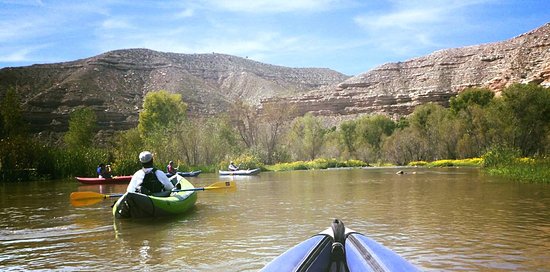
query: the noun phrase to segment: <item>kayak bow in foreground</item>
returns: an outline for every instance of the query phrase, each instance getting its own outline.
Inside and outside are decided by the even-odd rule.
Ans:
[[[288,250],[267,264],[261,271],[265,272],[272,271],[330,271],[345,272],[349,271],[353,272],[358,271],[421,271],[396,253],[373,240],[363,235],[345,227],[343,223],[336,219],[328,229],[310,238]]]

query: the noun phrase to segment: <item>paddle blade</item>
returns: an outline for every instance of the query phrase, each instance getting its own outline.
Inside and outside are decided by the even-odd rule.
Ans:
[[[204,190],[223,189],[231,189],[236,188],[236,182],[232,181],[220,181],[215,183],[210,185],[211,186],[204,187]]]
[[[93,205],[103,201],[103,198],[90,198],[86,199],[71,199],[70,202],[73,207],[81,207]]]
[[[88,192],[75,192],[71,193],[70,198],[72,200],[77,200],[96,199],[104,199],[109,196],[99,193],[87,191]]]

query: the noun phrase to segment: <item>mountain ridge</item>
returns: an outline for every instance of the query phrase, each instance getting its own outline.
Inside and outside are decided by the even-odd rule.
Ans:
[[[261,104],[279,103],[284,100],[297,108],[297,116],[309,112],[327,119],[333,119],[335,123],[364,114],[384,114],[396,118],[410,114],[417,105],[432,102],[447,106],[449,98],[470,87],[486,87],[499,94],[502,89],[514,83],[534,83],[550,87],[550,22],[538,28],[505,41],[439,50],[427,55],[410,59],[402,62],[386,63],[359,75],[351,77],[334,87],[322,88],[292,97],[282,98],[271,97],[263,100]]]
[[[93,108],[98,116],[99,129],[110,131],[128,129],[137,125],[139,111],[146,93],[163,89],[173,93],[180,93],[189,107],[189,114],[197,116],[210,115],[226,111],[233,102],[241,100],[253,105],[258,105],[261,98],[279,96],[286,94],[305,92],[319,87],[338,83],[349,77],[338,72],[324,68],[291,68],[262,63],[244,58],[221,54],[189,54],[167,53],[144,49],[123,49],[111,51],[92,57],[73,61],[51,64],[38,64],[22,67],[13,67],[0,69],[0,92],[4,92],[10,86],[16,86],[21,97],[26,118],[30,123],[34,132],[62,132],[67,130],[69,113],[77,106],[88,106]]]
[[[219,53],[197,54],[169,53],[140,48],[114,50],[84,59],[52,64],[37,64],[29,66],[0,68],[0,98],[8,87],[15,86],[19,94],[25,116],[32,128],[32,132],[46,136],[67,131],[69,114],[78,106],[89,106],[97,113],[100,131],[107,134],[136,126],[143,99],[149,91],[164,90],[182,95],[191,116],[207,116],[226,111],[233,102],[241,100],[261,108],[271,103],[287,103],[295,106],[297,117],[309,111],[338,125],[340,121],[366,114],[385,114],[396,119],[412,112],[415,106],[430,102],[447,105],[449,98],[469,87],[486,87],[498,93],[507,86],[514,83],[535,83],[550,87],[550,22],[541,27],[504,41],[439,50],[427,55],[399,62],[383,64],[364,73],[351,77],[326,68],[291,68],[263,63],[244,58]]]

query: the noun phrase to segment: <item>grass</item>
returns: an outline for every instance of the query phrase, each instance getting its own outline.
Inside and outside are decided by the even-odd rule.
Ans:
[[[481,158],[470,158],[470,159],[448,160],[439,160],[431,162],[421,161],[414,161],[409,163],[408,166],[413,166],[434,167],[451,167],[455,166],[464,167],[479,167],[483,164],[483,159]]]
[[[486,170],[489,174],[501,176],[511,178],[511,179],[526,182],[546,183],[550,183],[550,158],[519,158],[510,163],[487,167]]]
[[[312,161],[298,161],[286,163],[281,163],[273,165],[266,165],[265,169],[269,171],[280,171],[301,170],[324,169],[330,168],[353,167],[363,167],[369,165],[365,162],[357,160],[352,160],[342,161],[334,159],[316,159]]]

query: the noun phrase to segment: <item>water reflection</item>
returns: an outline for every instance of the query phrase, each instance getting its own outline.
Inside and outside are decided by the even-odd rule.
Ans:
[[[74,191],[92,191],[107,194],[124,192],[127,185],[79,185],[73,181],[51,183],[3,184],[0,188],[0,249],[0,270],[98,270],[111,269],[112,265],[124,270],[235,271],[255,271],[288,248],[326,228],[334,218],[339,218],[349,227],[365,234],[394,250],[424,270],[447,271],[509,270],[516,271],[543,271],[548,269],[550,241],[550,184],[519,184],[488,176],[475,169],[398,169],[410,174],[396,175],[397,170],[381,168],[282,172],[264,172],[257,176],[232,178],[237,182],[237,191],[200,191],[195,210],[183,216],[151,220],[114,220],[111,213],[112,198],[84,208],[69,205],[69,194]],[[203,187],[226,178],[204,173],[190,181],[196,186]]]

